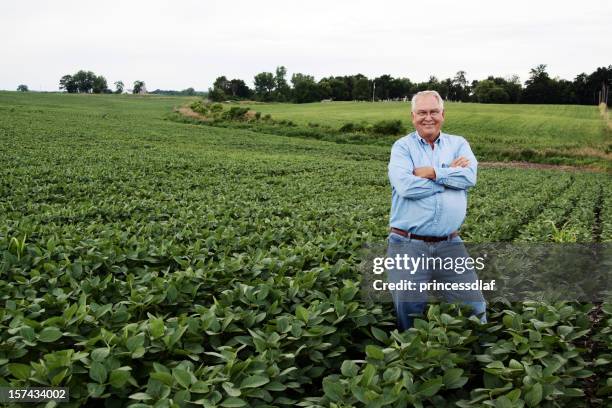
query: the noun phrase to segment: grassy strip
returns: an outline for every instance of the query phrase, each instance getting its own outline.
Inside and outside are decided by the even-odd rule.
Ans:
[[[353,144],[387,146],[391,145],[399,136],[369,132],[365,129],[370,129],[375,125],[347,123],[337,129],[330,126],[311,122],[307,125],[297,124],[291,120],[253,119],[222,117],[211,120],[197,114],[188,116],[183,113],[176,111],[166,117],[173,121],[234,129],[247,129],[255,132],[285,136],[314,139],[342,144]],[[599,152],[595,150],[568,148],[537,148],[508,146],[508,142],[504,144],[472,143],[473,152],[483,161],[519,161],[557,165],[582,166],[608,171],[612,171],[612,162],[609,158],[609,152]]]

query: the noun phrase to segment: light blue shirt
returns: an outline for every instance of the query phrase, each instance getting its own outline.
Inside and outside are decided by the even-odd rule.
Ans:
[[[434,143],[434,150],[416,131],[394,142],[392,149],[388,170],[392,190],[392,198],[390,218],[390,226],[411,232],[418,235],[435,236],[445,236],[459,229],[465,218],[467,206],[467,189],[475,185],[477,174],[477,161],[468,143],[463,137],[441,133]],[[413,170],[418,167],[433,167],[436,174],[435,180],[413,176]],[[462,155],[470,161],[469,167],[449,167],[450,163]]]

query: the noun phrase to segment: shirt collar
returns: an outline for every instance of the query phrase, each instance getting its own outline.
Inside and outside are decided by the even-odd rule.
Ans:
[[[429,145],[430,144],[417,133],[419,132],[415,130],[414,134],[415,134],[418,141],[423,144]],[[441,140],[445,137],[445,134],[442,132],[440,132],[440,134],[434,143],[438,145],[440,145]]]

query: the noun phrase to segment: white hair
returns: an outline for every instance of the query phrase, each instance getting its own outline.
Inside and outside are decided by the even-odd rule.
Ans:
[[[444,103],[442,98],[438,92],[434,90],[424,90],[426,91],[421,91],[417,93],[412,97],[411,104],[411,108],[412,112],[415,112],[416,101],[418,97],[424,96],[431,95],[435,97],[438,101],[441,110],[444,111]]]

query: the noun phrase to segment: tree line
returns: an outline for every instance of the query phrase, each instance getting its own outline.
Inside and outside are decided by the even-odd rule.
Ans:
[[[252,99],[265,102],[285,102],[304,103],[325,100],[343,101],[388,100],[400,100],[409,98],[417,92],[428,89],[435,90],[446,100],[454,101],[488,103],[578,104],[599,104],[600,91],[612,85],[612,65],[598,68],[590,74],[582,73],[572,81],[558,78],[551,78],[546,69],[546,65],[542,64],[531,69],[529,78],[523,85],[517,75],[507,78],[490,76],[485,79],[468,82],[465,71],[458,71],[454,77],[441,80],[432,75],[427,82],[413,82],[407,78],[395,78],[390,75],[384,75],[371,79],[361,74],[345,76],[329,76],[316,81],[313,76],[300,73],[294,73],[288,83],[286,67],[282,66],[276,68],[275,72],[262,72],[255,75],[252,89],[242,79],[229,79],[225,76],[217,77],[208,93],[208,98],[216,102],[229,100]]]
[[[91,71],[79,70],[78,73],[65,75],[59,80],[59,89],[69,93],[113,93],[120,94],[124,92],[125,88],[125,84],[121,81],[114,82],[115,89],[114,91],[109,88],[106,78],[101,75],[97,75]],[[144,81],[136,80],[133,85],[132,93],[137,94],[146,92],[146,86]]]

